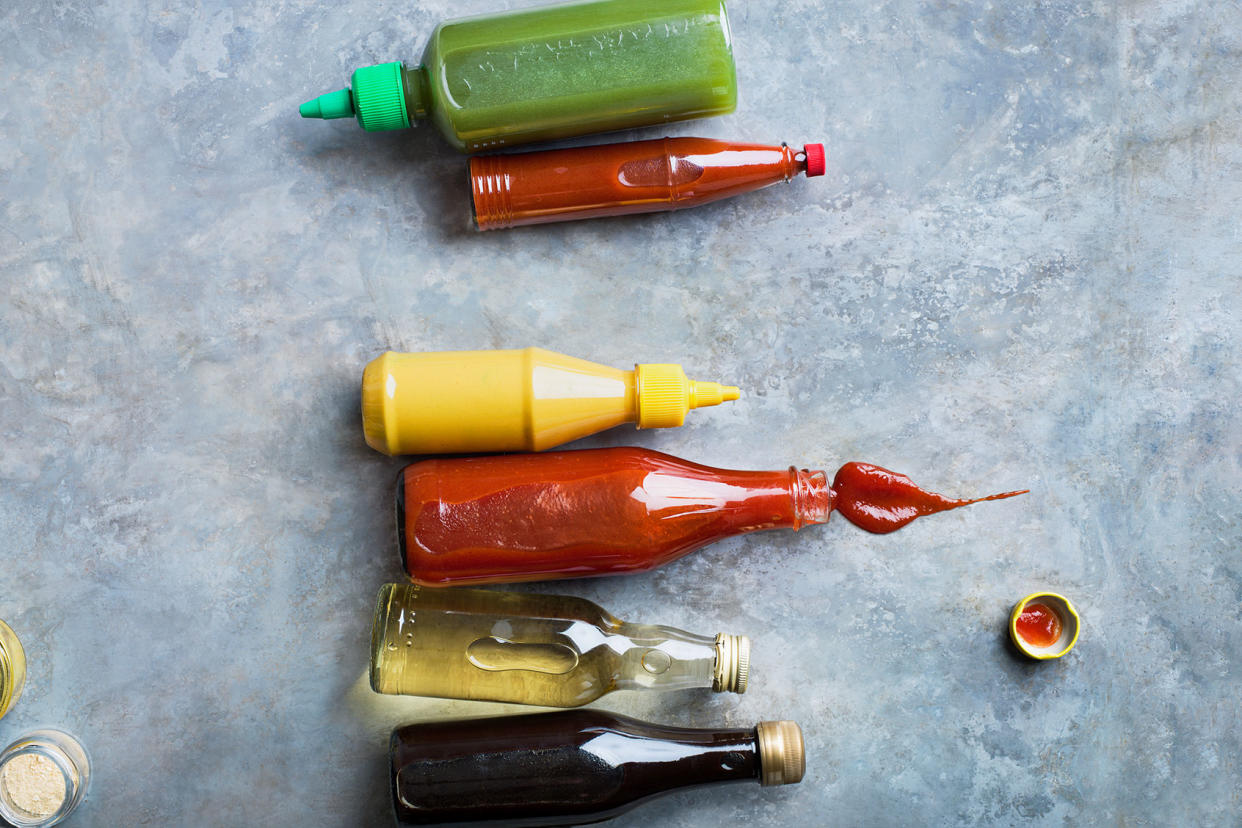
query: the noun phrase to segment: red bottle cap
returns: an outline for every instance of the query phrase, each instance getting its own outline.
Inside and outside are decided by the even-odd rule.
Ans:
[[[824,175],[826,170],[826,154],[824,144],[820,143],[805,144],[804,151],[806,158],[806,177],[812,177]]]

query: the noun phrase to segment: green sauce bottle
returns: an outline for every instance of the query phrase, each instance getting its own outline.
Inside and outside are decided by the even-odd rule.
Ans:
[[[327,94],[300,106],[302,117],[327,119],[353,117],[369,132],[412,126],[415,119],[430,118],[457,150],[468,152],[728,113],[736,108],[736,76],[727,17],[722,0],[591,0],[442,23],[432,34],[420,66],[409,68],[399,61],[361,68],[354,73],[350,88]]]

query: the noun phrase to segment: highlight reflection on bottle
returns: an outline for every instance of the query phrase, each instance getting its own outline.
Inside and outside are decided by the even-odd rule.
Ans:
[[[380,589],[373,625],[370,684],[379,693],[507,702],[560,707],[582,706],[611,691],[632,689],[667,690],[710,687],[717,691],[745,692],[748,679],[750,642],[746,637],[722,634],[713,637],[693,634],[665,626],[633,624],[621,621],[592,602],[576,597],[466,589],[431,590],[409,585],[389,584]]]

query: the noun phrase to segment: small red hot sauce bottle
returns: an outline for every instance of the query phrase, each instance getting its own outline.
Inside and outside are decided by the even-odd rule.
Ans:
[[[830,483],[825,472],[791,468],[774,471],[739,471],[709,467],[642,448],[608,448],[544,453],[426,460],[405,467],[397,482],[397,520],[403,566],[414,581],[425,586],[518,582],[641,572],[662,566],[700,547],[726,537],[766,529],[794,529],[827,522],[834,509],[855,525],[875,533],[893,532],[917,518],[978,501],[947,498],[918,488],[905,476],[869,464],[846,463]],[[978,500],[998,499],[1018,493],[1007,493]]]
[[[801,152],[784,145],[776,146],[683,137],[514,154],[477,156],[469,162],[474,214],[477,229],[488,230],[515,226],[669,210],[695,206],[787,181],[803,172],[809,177],[823,175],[826,167],[824,144],[807,144]]]

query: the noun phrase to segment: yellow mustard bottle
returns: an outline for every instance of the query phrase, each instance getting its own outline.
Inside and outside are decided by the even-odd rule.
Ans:
[[[632,370],[620,370],[538,348],[509,350],[409,353],[386,352],[365,367],[362,384],[362,419],[367,444],[387,455],[529,451],[540,451],[632,421],[643,429],[682,426],[689,409],[716,405],[741,396],[738,387],[689,380],[679,364],[639,364]]]

